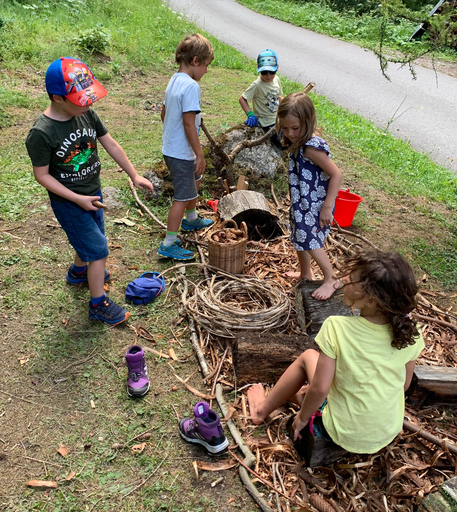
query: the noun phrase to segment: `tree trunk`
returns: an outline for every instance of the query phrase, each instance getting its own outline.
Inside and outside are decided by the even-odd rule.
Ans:
[[[302,336],[274,334],[256,334],[249,332],[241,332],[236,336],[232,347],[235,372],[238,385],[260,382],[265,383],[275,383],[293,361],[308,348],[317,349],[317,344],[306,335]]]

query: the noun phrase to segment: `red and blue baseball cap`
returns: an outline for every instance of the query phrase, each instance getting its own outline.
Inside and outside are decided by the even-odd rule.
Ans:
[[[97,81],[87,65],[78,59],[69,57],[61,57],[52,63],[48,68],[46,72],[45,79],[46,89],[48,93],[66,97],[72,103],[79,106],[88,106],[107,95],[106,89]]]
[[[257,73],[264,71],[269,71],[276,72],[278,68],[278,58],[276,53],[273,50],[267,49],[259,54],[257,58]]]

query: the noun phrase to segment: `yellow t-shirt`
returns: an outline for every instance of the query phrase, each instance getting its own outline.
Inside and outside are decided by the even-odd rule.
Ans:
[[[316,337],[316,341],[323,353],[336,361],[335,373],[328,396],[328,403],[323,413],[323,423],[327,431],[335,443],[351,452],[358,453],[374,453],[391,442],[402,429],[404,414],[404,386],[406,375],[405,364],[418,358],[425,345],[421,334],[417,339],[415,344],[400,350],[391,346],[392,337],[390,325],[376,325],[359,316],[350,317],[332,316],[326,319]]]
[[[279,104],[279,97],[282,96],[282,89],[279,78],[277,74],[271,82],[264,82],[259,76],[246,90],[242,95],[248,102],[252,102],[252,109],[259,121],[260,127],[267,127],[275,124],[276,118],[276,114]]]

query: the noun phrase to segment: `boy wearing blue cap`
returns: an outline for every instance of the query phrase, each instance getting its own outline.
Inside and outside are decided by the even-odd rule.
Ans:
[[[275,125],[276,119],[276,113],[283,94],[281,84],[279,78],[276,74],[278,67],[278,58],[276,53],[272,49],[267,49],[259,54],[257,58],[257,69],[258,77],[239,98],[240,105],[247,116],[247,118],[244,124],[250,127],[260,126],[265,132]],[[281,144],[275,134],[271,139],[274,144],[281,148]],[[252,101],[252,109],[248,103]]]
[[[45,83],[51,103],[35,122],[26,139],[26,147],[32,162],[35,179],[47,189],[55,216],[59,222],[76,252],[74,260],[66,275],[68,284],[79,284],[88,282],[90,293],[89,318],[114,325],[124,322],[131,314],[110,300],[104,293],[104,283],[110,279],[110,273],[105,267],[109,252],[104,230],[104,217],[102,209],[94,205],[94,201],[101,201],[100,178],[100,161],[97,151],[97,141],[128,175],[137,188],[154,190],[152,184],[138,174],[121,147],[109,134],[107,129],[91,106],[97,100],[107,95],[107,91],[96,79],[88,67],[80,60],[63,56],[52,63],[46,72]]]

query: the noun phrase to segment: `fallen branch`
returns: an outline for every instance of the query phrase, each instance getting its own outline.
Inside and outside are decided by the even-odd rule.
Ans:
[[[283,492],[276,488],[267,481],[263,479],[260,475],[246,465],[229,449],[228,448],[228,453],[236,460],[246,469],[265,485],[288,500],[292,500],[288,496],[283,493]]]
[[[168,453],[165,457],[150,475],[138,485],[126,494],[122,496],[121,500],[122,500],[143,486],[147,483],[158,470],[162,465],[168,457]]]
[[[163,228],[166,229],[166,225],[157,218],[144,204],[139,198],[132,181],[129,177],[128,182],[129,186],[132,192],[137,203],[151,218]]]
[[[418,436],[440,447],[441,448],[446,447],[451,454],[457,455],[457,445],[451,444],[433,435],[428,432],[422,430],[421,428],[406,420],[403,420],[403,428],[411,432],[417,433]]]
[[[424,322],[432,322],[442,326],[445,327],[452,329],[456,332],[457,332],[457,324],[455,324],[438,319],[422,315],[412,311],[411,316],[415,319]]]

